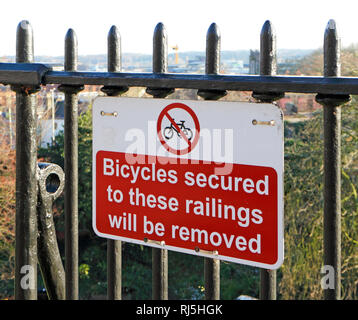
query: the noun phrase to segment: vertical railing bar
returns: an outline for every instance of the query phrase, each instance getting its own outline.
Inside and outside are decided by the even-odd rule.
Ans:
[[[334,290],[324,289],[324,295],[325,299],[340,299],[341,279],[341,223],[340,219],[341,211],[341,149],[341,107],[325,103],[324,106],[324,265],[333,266],[335,279],[334,284]],[[332,19],[328,24],[325,31],[324,42],[324,77],[336,76],[340,76],[340,64],[339,57],[340,53],[339,42],[335,23]]]
[[[37,145],[36,140],[37,118],[35,98],[34,94],[40,88],[27,88],[20,86],[12,86],[12,90],[16,91],[16,219],[16,226],[15,235],[16,239],[15,250],[15,300],[37,300],[37,213],[37,181],[36,177],[37,165]],[[32,28],[28,21],[25,20],[20,22],[17,28],[16,47],[16,63],[34,63],[33,33]]]
[[[276,36],[274,32],[273,27],[269,21],[266,21],[263,27],[261,32],[260,47],[260,75],[276,75]],[[265,300],[276,300],[277,296],[276,284],[277,282],[277,275],[276,270],[272,270],[260,269],[260,299]]]
[[[157,300],[168,300],[168,251],[164,249],[152,248],[152,299]],[[163,73],[167,72],[167,36],[165,28],[162,23],[158,23],[156,27],[154,32],[153,43],[153,73]],[[155,90],[153,93],[153,98],[159,98],[164,97],[167,95],[165,91],[163,96],[160,91]],[[148,89],[147,88],[147,92],[150,93]]]
[[[152,300],[168,300],[168,252],[166,249],[152,248]],[[168,69],[168,43],[166,30],[163,23],[158,23],[154,31],[153,42],[153,73],[166,73]],[[146,92],[156,98],[164,98],[175,90],[172,89],[160,88],[147,88]]]
[[[107,241],[107,300],[122,300],[122,241],[109,239]],[[121,39],[119,31],[116,26],[112,26],[109,31],[107,39],[107,65],[108,72],[121,72]],[[103,87],[101,90],[109,96],[117,96],[129,89],[126,87]]]
[[[220,52],[221,38],[219,29],[216,23],[212,23],[207,31],[206,42],[206,54],[205,73],[213,75],[220,73]],[[213,258],[204,258],[204,274],[205,296],[205,300],[220,300],[220,260]],[[212,89],[214,90],[198,90],[198,95],[206,100],[217,100],[226,95],[226,91],[218,90]]]
[[[66,300],[78,300],[78,285],[78,106],[76,94],[69,92],[65,92],[65,109],[64,122],[65,150],[64,154],[65,160],[65,246],[66,256],[65,260],[66,270]],[[65,63],[64,67],[65,71],[75,71],[77,68],[77,40],[74,32],[71,28],[66,35],[65,44]]]
[[[341,297],[341,109],[340,105],[350,100],[350,96],[328,95],[317,94],[316,99],[323,107],[324,145],[324,213],[323,222],[324,228],[323,235],[324,241],[323,246],[325,266],[333,267],[334,273],[334,287],[323,288],[324,292],[324,298],[328,300],[339,300]],[[324,77],[339,77],[341,74],[340,61],[340,41],[337,30],[335,20],[330,20],[327,25],[324,36]]]
[[[152,248],[152,300],[168,300],[168,251],[165,249],[156,248]]]
[[[276,36],[275,31],[271,22],[267,20],[263,26],[260,35],[260,75],[265,76],[271,76],[276,75],[277,65],[276,42]],[[265,300],[276,300],[277,296],[276,281],[277,283],[277,274],[276,270],[260,269],[260,299]],[[284,94],[278,93],[253,92],[253,97],[262,102],[266,102],[270,103],[277,99],[281,98]]]
[[[83,87],[67,86],[62,85],[58,88],[65,93],[64,132],[64,153],[65,185],[65,262],[66,284],[66,300],[78,300],[79,296],[78,275],[78,192],[78,98],[77,94]],[[64,67],[65,71],[76,71],[78,62],[78,52],[77,37],[73,29],[69,29],[65,37],[65,48]]]

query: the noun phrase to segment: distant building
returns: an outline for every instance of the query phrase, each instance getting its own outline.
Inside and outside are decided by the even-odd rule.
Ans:
[[[285,115],[293,115],[297,113],[310,113],[322,108],[320,104],[316,102],[313,95],[309,94],[288,94],[283,98],[277,101],[278,106],[283,110]]]
[[[47,147],[47,143],[51,145],[53,139],[60,131],[64,129],[64,102],[65,101],[61,100],[56,102],[55,107],[55,116],[53,120],[50,108],[42,120],[39,121],[39,125],[40,143],[41,147]]]
[[[50,67],[51,67],[53,71],[63,71],[64,69],[64,68],[63,64],[59,63],[47,63],[49,64],[45,64]]]
[[[297,106],[293,103],[289,102],[286,102],[285,105],[285,113],[286,115],[290,115],[297,114],[298,110]]]
[[[249,69],[247,65],[245,65],[243,60],[228,59],[222,61],[222,72],[228,74],[247,74],[249,73]]]
[[[186,70],[189,72],[194,73],[201,73],[205,72],[205,56],[196,56],[195,59],[189,59],[186,66]]]
[[[249,74],[253,74],[253,75],[261,73],[260,72],[260,55],[258,50],[250,50],[249,63]]]
[[[52,98],[54,102],[50,101],[47,101],[47,105],[45,111],[41,114],[39,123],[38,134],[40,138],[40,143],[41,147],[47,147],[47,144],[52,144],[53,138],[57,136],[64,128],[64,115],[65,111],[64,104],[65,104],[63,95]],[[88,110],[89,105],[91,104],[94,98],[98,96],[98,91],[93,92],[85,91],[78,94],[78,114],[80,115]],[[54,118],[52,118],[52,103],[54,106]]]

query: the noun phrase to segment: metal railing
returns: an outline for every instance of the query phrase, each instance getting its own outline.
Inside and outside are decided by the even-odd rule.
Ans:
[[[205,74],[167,74],[167,36],[163,24],[159,23],[155,28],[153,40],[153,73],[121,73],[121,57],[120,36],[117,28],[113,26],[108,33],[108,72],[77,72],[77,39],[74,31],[70,28],[65,38],[64,71],[54,71],[46,65],[34,63],[33,36],[31,25],[26,21],[22,21],[17,27],[16,56],[16,63],[0,63],[0,83],[10,86],[16,93],[16,248],[15,275],[15,299],[37,299],[36,282],[25,289],[21,286],[22,266],[31,266],[36,277],[37,272],[38,252],[37,235],[38,229],[36,212],[38,203],[37,174],[36,114],[35,95],[44,85],[51,84],[60,84],[59,90],[65,93],[65,287],[65,299],[78,299],[78,161],[78,93],[87,85],[102,85],[102,91],[110,96],[118,96],[132,86],[146,87],[149,94],[156,98],[164,98],[177,88],[198,89],[198,95],[207,100],[217,100],[224,96],[228,90],[243,91],[253,91],[252,95],[257,101],[272,102],[283,97],[285,92],[312,93],[316,94],[316,100],[324,106],[324,263],[333,267],[335,271],[335,286],[324,290],[326,299],[340,299],[340,274],[341,270],[340,253],[340,137],[340,106],[349,100],[351,94],[358,94],[358,78],[340,77],[340,45],[334,20],[330,20],[324,33],[324,77],[284,76],[276,76],[276,37],[271,23],[266,21],[261,31],[260,52],[260,75],[221,75],[219,70],[220,62],[220,34],[216,24],[212,24],[208,30],[207,37]],[[121,299],[121,241],[108,240],[107,250],[108,264],[108,299]],[[168,299],[168,256],[166,250],[153,248],[152,262],[153,266],[153,299]],[[220,299],[220,260],[204,258],[205,299]],[[260,299],[276,299],[276,271],[262,270]]]

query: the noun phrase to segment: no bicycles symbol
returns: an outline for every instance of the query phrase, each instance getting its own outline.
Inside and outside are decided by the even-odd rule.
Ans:
[[[164,148],[171,153],[178,155],[183,155],[191,152],[197,144],[199,140],[200,126],[198,118],[192,109],[182,103],[172,103],[164,108],[158,117],[157,126],[157,133],[160,141]]]

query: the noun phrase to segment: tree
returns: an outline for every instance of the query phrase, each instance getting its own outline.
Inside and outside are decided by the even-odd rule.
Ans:
[[[301,74],[309,76],[322,76],[323,72],[323,53],[321,49],[318,49],[311,54],[302,58],[299,62],[297,67]],[[358,76],[358,49],[357,45],[350,45],[352,46],[342,49],[341,54],[341,72],[342,76]]]

